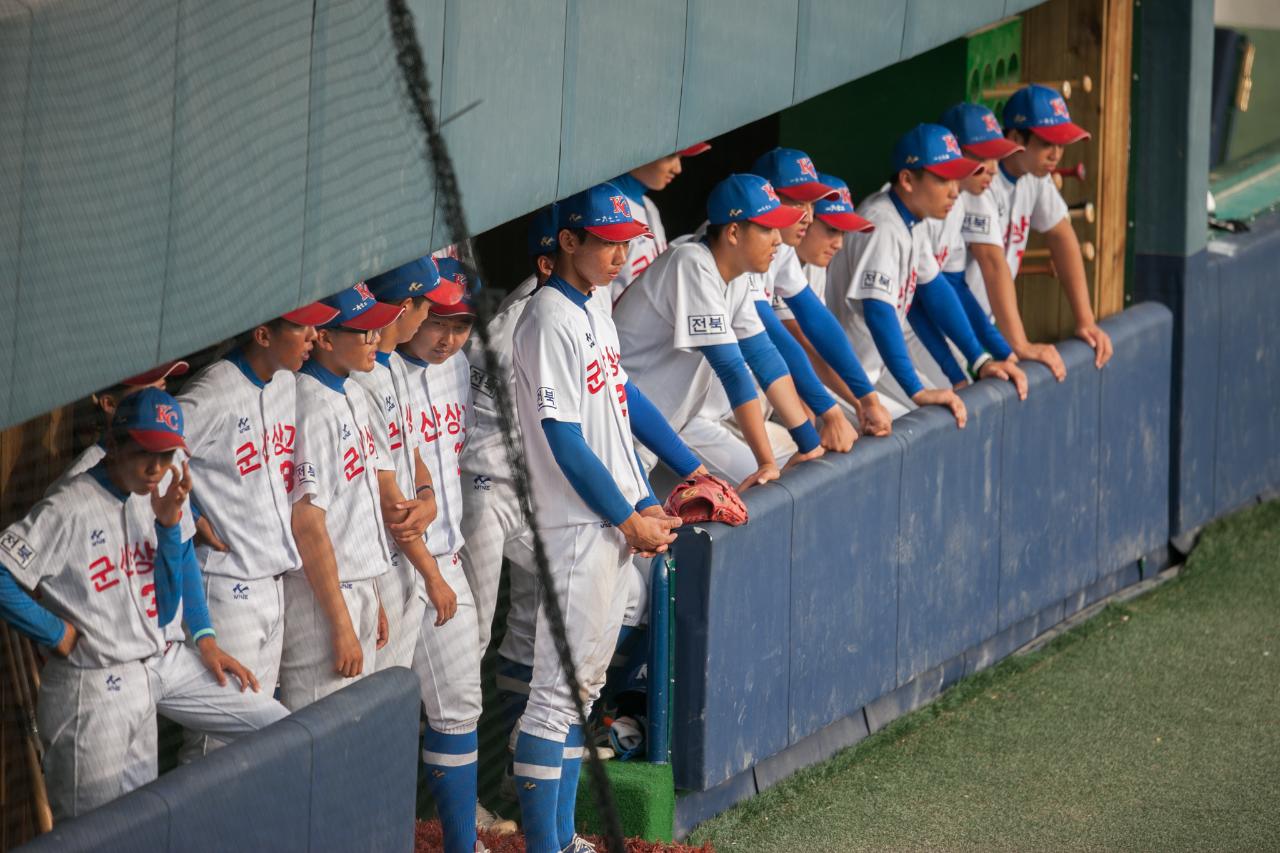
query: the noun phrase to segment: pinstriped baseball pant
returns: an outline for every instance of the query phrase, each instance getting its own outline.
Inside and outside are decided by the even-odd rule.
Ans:
[[[363,653],[363,668],[361,674],[353,678],[344,677],[335,671],[332,634],[328,620],[321,609],[303,570],[287,573],[284,578],[285,624],[280,673],[281,702],[291,710],[296,710],[320,699],[375,671],[378,612],[377,581],[370,579],[341,583],[341,592]]]
[[[419,680],[421,696],[431,728],[442,734],[463,734],[474,730],[481,713],[480,651],[477,644],[476,607],[460,557],[456,554],[437,556],[437,564],[442,575],[457,597],[457,610],[454,616],[442,626],[435,626],[436,611],[423,593],[424,614],[420,622],[412,667]]]
[[[534,562],[530,529],[520,510],[514,486],[509,480],[465,474],[462,489],[463,501],[462,533],[464,544],[460,553],[476,607],[480,654],[484,655],[492,636],[492,627],[501,576],[503,558],[510,560],[513,565],[531,574]],[[533,601],[520,601],[517,595],[517,583],[514,574],[510,591],[512,611],[522,606],[529,613],[528,624],[532,625]]]
[[[406,557],[393,544],[390,570],[379,578],[378,588],[380,599],[388,621],[388,643],[377,652],[375,670],[380,671],[396,665],[411,668],[418,639],[418,627],[421,623],[426,605],[425,584],[421,576]]]

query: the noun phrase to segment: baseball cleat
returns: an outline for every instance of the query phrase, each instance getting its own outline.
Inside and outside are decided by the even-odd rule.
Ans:
[[[499,835],[508,835],[516,833],[519,827],[513,820],[503,818],[499,815],[491,811],[481,804],[477,804],[476,813],[476,824],[478,830],[486,830]]]

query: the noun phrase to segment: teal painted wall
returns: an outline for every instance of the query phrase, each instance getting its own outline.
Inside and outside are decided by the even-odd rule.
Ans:
[[[418,132],[401,96],[382,0],[179,0],[0,0],[0,298],[7,307],[0,325],[0,426],[24,420],[168,358],[179,357],[447,242]],[[473,231],[478,232],[695,141],[715,136],[949,41],[1029,5],[1023,0],[658,0],[644,5],[613,0],[410,0]]]

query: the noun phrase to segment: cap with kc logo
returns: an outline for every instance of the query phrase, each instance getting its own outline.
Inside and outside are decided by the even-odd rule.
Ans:
[[[920,124],[902,136],[895,145],[893,152],[894,171],[924,169],[946,180],[958,180],[966,178],[982,170],[983,166],[978,162],[965,158],[955,137],[946,127],[934,124]]]
[[[367,283],[370,291],[380,302],[397,303],[412,297],[425,297],[437,304],[447,304],[461,297],[456,288],[450,287],[443,282],[435,259],[428,255],[409,262],[372,278]]]
[[[728,176],[715,186],[708,197],[707,206],[709,224],[720,225],[742,221],[750,221],[767,228],[784,228],[794,224],[806,215],[802,209],[782,205],[775,190],[768,180],[758,175],[739,173]]]
[[[1033,84],[1016,91],[1006,103],[1003,111],[1004,127],[1028,130],[1048,142],[1058,145],[1064,145],[1089,138],[1091,134],[1072,122],[1065,101],[1059,92],[1047,87]]]
[[[849,188],[842,179],[826,174],[820,174],[819,178],[822,183],[833,188],[837,198],[823,198],[814,203],[814,214],[816,218],[836,229],[848,232],[863,232],[875,230],[874,224],[856,213]]]
[[[780,195],[799,201],[810,202],[822,198],[834,197],[834,189],[822,183],[816,168],[807,154],[796,149],[776,148],[757,158],[752,167],[752,173],[766,178]]]
[[[360,282],[355,285],[320,301],[325,305],[338,309],[338,314],[323,327],[326,328],[342,327],[362,331],[382,329],[399,318],[403,310],[400,306],[378,302],[364,282]]]
[[[607,241],[621,242],[640,236],[653,237],[648,227],[634,219],[629,202],[623,192],[612,183],[602,183],[569,197],[559,205],[560,229],[583,229]]]
[[[124,398],[119,404],[112,418],[113,427],[123,428],[133,440],[149,452],[160,453],[180,448],[186,450],[183,436],[184,422],[182,411],[178,401],[167,392],[154,388],[146,388]]]
[[[1004,137],[1000,125],[995,116],[987,107],[972,103],[959,103],[947,110],[939,122],[954,134],[964,152],[980,159],[1002,159],[1025,148]]]
[[[470,314],[474,316],[476,312],[475,298],[482,286],[481,280],[468,272],[462,263],[455,258],[447,257],[438,260],[442,283],[448,283],[450,287],[457,288],[457,298],[447,303],[434,304],[431,308],[431,315],[442,316]]]

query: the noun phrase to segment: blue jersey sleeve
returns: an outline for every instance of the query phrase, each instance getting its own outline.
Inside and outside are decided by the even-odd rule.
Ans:
[[[768,389],[774,382],[788,374],[787,365],[765,331],[749,338],[739,340],[739,344],[743,357],[750,368],[761,388]]]
[[[192,540],[188,540],[182,543],[182,583],[183,619],[189,630],[193,640],[198,640],[205,636],[216,636],[212,623],[203,586],[203,579]]]
[[[912,397],[923,388],[908,353],[896,311],[887,303],[872,299],[863,299],[861,303],[868,329],[887,368],[905,392]]]
[[[654,492],[642,462],[637,451],[635,457],[638,471],[647,488],[648,492],[647,496],[640,499],[635,506],[635,511],[640,512],[652,506],[659,506],[660,502]]]
[[[818,377],[803,348],[785,328],[768,302],[763,300],[757,300],[754,305],[769,338],[781,356],[801,398],[815,414],[825,413],[836,403]]]
[[[8,569],[0,563],[0,617],[22,633],[41,645],[55,647],[62,639],[66,629],[63,620],[42,606],[21,588]]]
[[[818,353],[845,383],[856,397],[861,398],[875,391],[858,359],[847,336],[836,318],[811,288],[806,287],[796,295],[784,300],[792,312],[805,335]]]
[[[556,462],[576,492],[588,506],[602,518],[615,526],[626,520],[634,510],[622,494],[609,471],[586,443],[579,423],[557,421],[546,417],[540,423]]]
[[[955,343],[969,364],[974,364],[985,353],[966,317],[954,290],[941,275],[917,288],[915,299],[945,336]]]
[[[1006,360],[1012,356],[1012,349],[976,298],[966,280],[963,272],[943,273],[951,284],[982,346],[997,360]]]
[[[947,342],[921,305],[917,302],[908,310],[908,320],[917,337],[940,367],[952,385],[967,381],[968,377],[962,367],[957,363]]]
[[[731,408],[736,409],[741,405],[757,398],[756,389],[739,345],[731,343],[702,346],[698,348],[715,372],[727,395]]]
[[[636,439],[657,456],[665,465],[682,478],[686,477],[701,464],[697,458],[670,425],[662,414],[632,381],[628,380],[625,387],[632,432]]]
[[[157,551],[154,576],[158,623],[162,626],[169,624],[174,618],[184,593],[184,574],[187,549],[181,539],[181,524],[166,527],[156,520]]]

